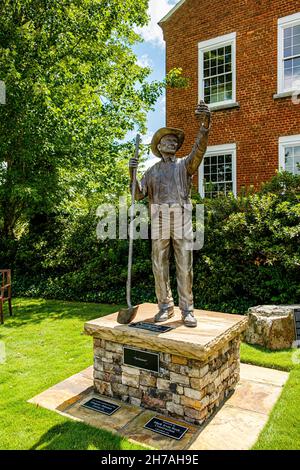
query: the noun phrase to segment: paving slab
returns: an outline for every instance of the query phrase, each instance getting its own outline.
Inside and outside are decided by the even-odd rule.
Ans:
[[[146,410],[137,406],[129,405],[114,399],[103,397],[93,391],[93,366],[57,384],[28,401],[31,403],[52,410],[72,419],[81,421],[95,427],[108,430],[137,443],[153,448],[163,450],[179,450],[183,449],[196,450],[243,450],[250,449],[254,444],[267,421],[270,413],[281,393],[289,374],[285,372],[245,364],[241,364],[241,379],[235,391],[206,425],[202,427],[194,426],[184,422],[164,417],[153,411]],[[189,429],[182,440],[178,441],[145,429],[144,425],[154,416],[159,416],[171,422],[184,426]],[[93,397],[102,398],[106,401],[120,405],[121,409],[111,416],[104,415],[87,409],[80,406]]]
[[[248,364],[241,364],[241,371],[240,375],[242,380],[243,379],[258,382],[270,384],[281,387],[285,384],[288,378],[289,373],[281,371],[274,369],[262,367],[257,366]]]
[[[102,397],[106,402],[118,405],[120,408],[112,415],[106,415],[86,408],[82,406],[88,401],[93,398],[100,398],[98,393],[91,392],[81,399],[64,411],[65,415],[95,427],[113,432],[120,431],[142,412],[141,408],[132,405],[128,405],[115,399],[111,399],[107,397]]]
[[[81,372],[76,374],[61,382],[53,386],[29,400],[28,402],[53,411],[62,411],[62,412],[72,404],[75,403],[93,390],[93,367],[89,367]]]
[[[224,405],[221,409],[190,446],[188,450],[247,450],[251,448],[256,441],[260,431],[262,430],[268,419],[268,415],[230,406]]]
[[[154,412],[148,410],[143,412],[134,420],[125,427],[122,433],[123,436],[130,440],[158,450],[181,450],[186,448],[199,431],[198,427],[189,424],[185,422],[179,421],[169,417],[165,417]],[[144,427],[152,417],[157,417],[172,423],[188,428],[188,431],[186,432],[181,440],[176,440],[154,432]]]

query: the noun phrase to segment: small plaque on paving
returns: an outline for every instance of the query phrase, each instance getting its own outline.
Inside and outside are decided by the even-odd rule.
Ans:
[[[129,324],[129,327],[139,329],[143,329],[148,331],[160,333],[164,333],[169,331],[173,329],[172,327],[168,326],[161,325],[157,325],[154,323],[140,322],[136,322],[138,323],[133,323]]]
[[[296,340],[299,341],[300,341],[300,309],[294,309],[294,313],[295,327]]]
[[[144,428],[163,435],[176,440],[181,440],[185,434],[188,430],[188,428],[181,426],[166,420],[154,417],[149,421],[147,422]]]
[[[159,354],[140,350],[127,347],[124,346],[123,350],[124,360],[124,364],[134,367],[151,371],[155,372],[159,372]]]
[[[82,405],[82,406],[86,408],[109,416],[113,414],[118,410],[121,408],[117,405],[97,398],[92,398]]]

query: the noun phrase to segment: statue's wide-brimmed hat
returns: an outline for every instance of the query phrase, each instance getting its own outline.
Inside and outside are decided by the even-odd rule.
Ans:
[[[161,155],[157,147],[157,146],[160,142],[162,138],[163,137],[167,135],[173,135],[177,136],[179,145],[177,150],[179,150],[183,144],[185,138],[185,134],[183,130],[175,128],[169,128],[165,127],[167,128],[162,128],[157,131],[154,135],[152,139],[151,145],[151,149],[153,154],[158,157],[161,157]]]

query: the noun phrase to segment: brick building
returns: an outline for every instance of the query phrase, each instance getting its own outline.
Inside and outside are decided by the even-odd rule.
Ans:
[[[189,153],[197,131],[197,122],[194,115],[194,109],[200,98],[205,99],[213,112],[213,126],[210,137],[208,150],[195,181],[201,194],[209,196],[221,192],[233,191],[235,195],[244,187],[252,185],[256,188],[274,175],[279,168],[299,174],[300,152],[300,103],[294,90],[300,90],[300,0],[181,0],[160,22],[166,43],[166,63],[167,71],[175,67],[182,67],[184,76],[190,79],[189,87],[182,90],[167,90],[167,125],[182,128],[186,131],[186,140],[180,155]]]

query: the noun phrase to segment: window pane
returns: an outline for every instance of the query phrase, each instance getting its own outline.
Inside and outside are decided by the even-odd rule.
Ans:
[[[223,65],[225,61],[224,55],[219,55],[218,58],[218,62],[217,60],[218,65]]]
[[[297,145],[293,147],[290,146],[285,148],[285,170],[294,174],[300,174],[300,145]]]
[[[300,34],[300,25],[297,25],[293,27],[293,35],[297,35]]]
[[[230,63],[232,59],[232,58],[231,54],[226,54],[225,57],[225,63]]]
[[[220,154],[218,155],[206,155],[204,158],[205,192],[205,197],[217,197],[222,194],[226,194],[232,190],[232,154]],[[227,164],[224,163],[227,161]],[[227,172],[225,173],[226,168]]]
[[[229,46],[221,47],[210,51],[206,51],[203,55],[203,69],[204,89],[204,96],[208,103],[213,103],[222,102],[226,100],[232,100],[232,62],[231,64],[232,56],[231,51],[233,46]],[[231,84],[226,88],[224,87],[224,83]]]
[[[204,69],[209,69],[210,65],[210,61],[208,60],[204,60]]]
[[[300,67],[297,67],[293,69],[293,74],[294,78],[299,78],[300,76]]]
[[[292,76],[287,76],[286,78],[285,76],[284,83],[284,88],[287,89],[291,89],[293,85],[293,81]]]
[[[300,156],[296,157],[295,156],[294,165],[294,173],[296,174],[300,174]]]
[[[300,55],[300,45],[297,45],[293,47],[293,56],[295,56]]]
[[[299,67],[300,65],[300,58],[295,58],[294,60],[293,58],[292,65],[295,67]]]
[[[300,156],[300,145],[295,147],[294,148],[294,154],[296,157]]]
[[[293,65],[293,59],[288,59],[290,60],[285,60],[284,63],[284,67],[285,71],[289,69],[292,69]]]
[[[290,48],[285,48],[284,51],[284,55],[285,59],[287,57],[291,57],[293,55],[292,52],[292,47],[288,47]]]
[[[293,46],[300,45],[300,34],[296,35],[293,37]]]
[[[288,38],[285,38],[284,41],[284,48],[291,47],[292,47],[292,37]]]
[[[292,29],[290,26],[289,28],[285,28],[284,31],[284,38],[291,37],[292,35]]]

